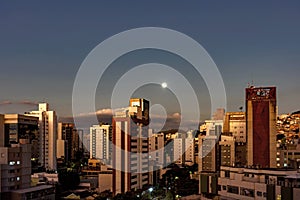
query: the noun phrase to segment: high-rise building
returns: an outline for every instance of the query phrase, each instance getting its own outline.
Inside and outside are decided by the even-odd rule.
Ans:
[[[23,136],[13,134],[11,135],[5,133],[4,129],[4,125],[5,119],[4,115],[0,115],[0,199],[3,193],[15,190],[29,188],[31,180],[31,148],[30,139],[28,138],[25,139]],[[5,145],[6,138],[10,138],[15,139],[17,136],[17,140],[12,142],[8,145]],[[14,121],[16,116],[14,114]],[[11,114],[9,117],[13,117]],[[16,124],[16,129],[18,126]]]
[[[276,98],[276,87],[257,87],[259,88],[253,87],[246,88],[246,110],[247,142],[247,155],[248,165],[254,165],[259,166],[264,168],[268,167],[275,168],[276,166],[276,119],[277,115]]]
[[[173,158],[175,162],[174,163],[178,165],[182,165],[183,164],[185,159],[184,156],[184,138],[176,138],[174,139],[173,140]]]
[[[232,133],[233,136],[236,142],[241,143],[246,143],[246,113],[244,112],[226,112],[223,129],[224,134],[225,133]]]
[[[164,151],[164,134],[162,133],[156,133],[152,134],[151,132],[151,136],[149,133],[149,156],[150,154],[149,160],[151,161],[155,161],[155,165],[159,165],[163,166],[165,163],[164,157],[165,159]],[[155,152],[156,153],[151,153],[151,152]],[[149,131],[151,130],[152,131],[150,128]]]
[[[159,182],[160,176],[160,170],[165,164],[165,152],[164,145],[165,143],[164,138],[164,134],[162,133],[153,133],[153,129],[149,129],[149,184],[151,185],[155,185]]]
[[[56,156],[57,150],[56,152],[57,136],[57,118],[56,113],[55,111],[51,111],[50,112],[48,103],[39,103],[38,110],[25,113],[25,115],[30,116],[38,117],[39,119],[39,161],[42,167],[49,170],[56,170],[57,166],[56,165]]]
[[[220,141],[221,149],[221,165],[226,166],[243,166],[247,165],[247,149],[246,122],[246,113],[244,112],[227,112],[225,116],[225,117],[222,136]]]
[[[82,151],[80,135],[81,130],[76,129],[74,124],[72,123],[64,123],[60,122],[59,124],[58,122],[58,127],[57,146],[57,158],[64,158],[65,161],[69,161],[76,160],[77,158],[77,153],[81,151]]]
[[[4,132],[5,136],[4,145],[6,147],[10,147],[12,143],[13,144],[18,144],[21,139],[28,139],[30,144],[32,144],[31,147],[31,159],[34,166],[31,167],[38,167],[39,151],[38,147],[39,137],[38,122],[38,118],[36,117],[27,116],[19,114],[5,114],[4,117]]]
[[[101,124],[99,125],[93,125],[90,129],[90,158],[94,158],[99,159],[105,162],[105,163],[112,164],[110,163],[111,155],[111,145],[112,129],[111,125],[105,124]]]
[[[198,146],[199,144],[198,151],[199,149],[198,155],[199,159],[198,163],[199,183],[199,193],[205,196],[208,195],[217,195],[217,180],[218,174],[220,167],[220,156],[219,143],[219,138],[221,134],[223,125],[223,120],[206,120],[205,123],[206,131],[206,135],[198,134]]]
[[[149,124],[149,101],[142,99],[133,98],[135,99],[130,99],[130,104],[128,108],[116,110],[113,117],[113,135],[112,139],[114,147],[113,150],[113,194],[124,193],[133,189],[141,189],[149,183],[148,148],[148,129],[147,125]]]
[[[14,123],[12,123],[11,131],[13,137],[11,139],[10,135],[5,133],[4,124],[4,115],[0,115],[0,199],[12,199],[16,200],[27,199],[55,199],[55,190],[54,186],[50,185],[31,186],[31,163],[32,159],[31,146],[34,144],[30,144],[31,137],[22,137],[22,127],[18,129],[19,125],[13,126]],[[19,138],[5,147],[5,141],[8,141],[13,138],[15,139],[16,137]],[[16,116],[10,115],[8,118],[13,121]],[[16,136],[13,131],[14,127],[18,130]],[[30,119],[30,117],[19,116],[24,119]]]
[[[220,155],[220,165],[223,166],[235,166],[235,156],[236,158],[235,150],[236,146],[235,143],[234,138],[232,135],[228,134],[226,135],[222,133],[219,143]],[[246,157],[246,154],[245,155]]]
[[[191,132],[187,134],[187,138],[185,138],[184,143],[185,143],[184,147],[185,153],[184,151],[185,165],[192,166],[195,162],[195,139],[192,133],[193,132]]]
[[[198,170],[199,172],[204,171],[214,172],[218,171],[218,170],[220,166],[219,157],[219,150],[218,143],[220,134],[221,135],[223,124],[223,120],[207,120],[205,121],[206,127],[206,135],[200,135],[198,136],[199,154],[198,152],[199,157]]]

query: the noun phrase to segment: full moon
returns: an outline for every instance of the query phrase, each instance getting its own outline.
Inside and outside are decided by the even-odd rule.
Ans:
[[[161,84],[162,88],[166,88],[167,87],[167,83],[165,82],[164,82]]]

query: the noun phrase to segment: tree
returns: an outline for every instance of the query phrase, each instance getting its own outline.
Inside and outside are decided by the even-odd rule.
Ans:
[[[74,171],[62,170],[58,173],[58,175],[59,183],[61,184],[63,188],[68,189],[74,189],[78,186],[80,182],[80,178],[78,173]]]

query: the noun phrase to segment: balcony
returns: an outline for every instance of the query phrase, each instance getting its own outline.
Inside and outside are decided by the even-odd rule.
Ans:
[[[261,180],[257,177],[249,177],[243,176],[242,179],[242,181],[250,182],[255,183],[259,183],[260,181]]]

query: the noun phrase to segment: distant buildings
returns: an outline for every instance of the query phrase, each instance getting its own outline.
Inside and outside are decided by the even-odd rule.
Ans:
[[[221,135],[223,124],[223,120],[206,120],[205,123],[206,131],[206,135],[201,135],[201,133],[198,137],[198,142],[199,148],[198,146],[199,151],[198,156],[199,156],[198,169],[199,172],[203,171],[210,172],[214,172],[218,171],[220,165],[219,158],[219,150],[218,143],[220,134]]]
[[[189,133],[177,133],[176,132],[175,137],[173,140],[173,155],[174,163],[181,166],[181,165],[185,165],[192,166],[195,162],[195,140],[192,134],[192,132],[187,132]]]
[[[182,138],[174,138],[173,141],[173,146],[174,144],[173,151],[173,155],[174,163],[178,165],[182,165],[183,164],[185,159],[184,156],[184,139]]]
[[[232,135],[234,138],[235,142],[240,143],[246,144],[247,139],[246,132],[246,113],[244,112],[226,112],[225,116],[223,129],[223,133],[232,133]]]
[[[165,164],[165,160],[166,154],[165,156],[165,151],[164,144],[165,146],[164,134],[162,133],[152,133],[153,129],[149,129],[149,184],[151,185],[155,185],[159,182],[160,174],[160,170]]]
[[[130,103],[128,108],[116,110],[113,119],[113,136],[112,138],[114,146],[113,151],[113,194],[124,193],[133,189],[141,189],[149,183],[148,147],[148,127],[145,126],[149,124],[149,101],[142,99],[138,99],[130,99]]]
[[[276,168],[276,121],[277,117],[276,96],[276,87],[250,87],[246,89],[246,114],[247,136],[247,157],[248,165],[257,165],[264,168],[269,167]]]
[[[113,173],[112,168],[111,168],[103,163],[98,159],[96,159],[92,158],[88,160],[88,166],[86,166],[81,170],[82,176],[83,179],[91,183],[91,185],[95,185],[91,188],[97,189],[98,192],[101,192],[109,190],[112,191],[112,187],[113,187],[112,183],[113,179],[112,174]],[[96,184],[94,184],[92,183],[96,182]]]
[[[221,157],[221,165],[226,166],[243,166],[247,165],[247,146],[246,123],[246,112],[227,112],[225,116],[223,130],[220,141]]]
[[[82,151],[82,141],[81,139],[83,134],[81,130],[76,129],[74,124],[72,123],[64,123],[60,122],[59,124],[58,122],[58,126],[57,147],[57,158],[63,158],[65,162],[66,161],[72,161],[76,160],[79,155],[77,154]]]
[[[199,159],[198,163],[199,185],[199,193],[206,195],[217,195],[217,182],[218,172],[220,168],[220,161],[219,140],[219,136],[221,135],[223,124],[223,120],[205,120],[206,135],[199,135],[198,138],[199,151],[198,155]]]
[[[153,134],[151,129],[151,134],[149,134],[149,161],[153,161],[155,164],[153,165],[162,166],[165,164],[165,156],[164,147],[165,143],[164,138],[164,134],[162,133],[155,133]],[[150,132],[150,129],[149,130]]]
[[[54,111],[50,111],[49,109],[49,105],[46,103],[40,103],[37,111],[33,111],[26,113],[24,115],[38,117],[39,119],[39,161],[41,165],[42,166],[46,169],[51,170],[55,170],[57,169],[56,162],[56,158],[57,130],[57,119],[56,112]]]
[[[195,139],[193,134],[191,133],[193,132],[189,132],[188,131],[187,136],[184,140],[184,152],[185,150],[184,155],[184,156],[185,162],[184,160],[185,165],[191,166],[194,165],[195,161]]]
[[[112,137],[112,129],[111,125],[101,124],[99,125],[93,125],[90,129],[90,154],[90,158],[100,159],[101,160],[106,162],[104,163],[108,163],[111,164],[111,151],[112,145],[111,147]]]

